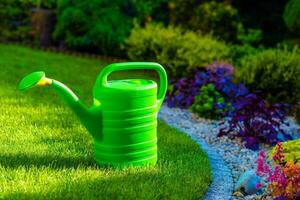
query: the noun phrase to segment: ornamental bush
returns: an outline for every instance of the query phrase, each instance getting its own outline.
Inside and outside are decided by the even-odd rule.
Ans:
[[[191,110],[195,113],[202,117],[210,119],[217,119],[223,116],[232,109],[231,104],[232,103],[225,102],[225,100],[220,93],[216,90],[214,85],[212,84],[207,84],[209,85],[205,85],[200,88],[199,95],[196,96],[194,102],[191,107]]]
[[[272,157],[274,167],[272,167],[267,163],[266,159],[266,155],[264,151],[260,152],[258,157],[257,162],[256,174],[262,177],[267,184],[267,189],[271,194],[275,200],[295,200],[300,198],[300,164],[295,162],[286,160],[284,152],[286,150],[282,143],[278,143],[275,148]],[[257,187],[259,187],[263,184],[258,184]]]
[[[240,66],[240,61],[245,57],[250,55],[254,55],[262,51],[264,49],[260,48],[256,48],[248,44],[243,44],[245,45],[230,45],[231,53],[232,60],[235,65],[236,66]]]
[[[283,141],[292,139],[290,135],[286,134],[284,130],[280,127],[284,123],[285,118],[286,110],[283,105],[275,104],[270,104],[266,101],[257,95],[251,93],[244,96],[240,96],[236,98],[235,105],[235,110],[232,116],[228,122],[228,126],[221,128],[218,135],[220,136],[227,135],[231,138],[241,138],[245,143],[246,147],[255,150],[259,148],[259,144],[268,144],[273,145],[280,141]]]
[[[234,69],[231,65],[224,63],[218,62],[214,63],[203,68],[198,68],[193,71],[192,75],[175,80],[171,81],[170,87],[167,96],[167,100],[168,106],[173,107],[187,108],[193,104],[195,96],[199,95],[199,89],[203,86],[212,83],[215,87],[218,92],[224,97],[226,101],[231,102],[234,107],[237,97],[246,95],[248,92],[246,88],[242,84],[234,82],[233,77]]]
[[[300,83],[299,79],[300,75],[300,54],[298,49],[294,48],[291,52],[286,49],[273,49],[265,50],[256,54],[247,56],[240,60],[241,66],[239,78],[246,85],[249,90],[254,91],[260,91],[263,96],[272,102],[296,103],[300,98]]]
[[[230,60],[230,48],[223,42],[218,41],[210,36],[202,36],[190,31],[184,31],[179,28],[175,28],[170,26],[166,28],[163,25],[147,24],[144,28],[139,26],[135,26],[126,42],[126,48],[128,56],[131,60],[143,60],[158,61],[166,67],[169,74],[173,77],[182,77],[192,73],[193,69],[197,67],[203,67],[217,60]]]
[[[283,149],[283,154],[285,158],[285,162],[290,161],[294,163],[296,163],[300,164],[300,139],[296,139],[298,140],[293,140],[281,143],[284,150]],[[278,147],[274,147],[271,152],[271,158],[276,152],[276,148]]]

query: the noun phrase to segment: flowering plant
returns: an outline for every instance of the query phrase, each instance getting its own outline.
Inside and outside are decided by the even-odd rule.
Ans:
[[[266,155],[264,151],[260,151],[257,161],[257,165],[256,174],[264,179],[268,184],[267,188],[271,193],[277,200],[289,200],[296,199],[300,198],[300,164],[296,163],[292,161],[285,161],[285,157],[283,153],[283,148],[282,143],[278,143],[275,148],[275,152],[272,158],[274,164],[274,168],[272,171],[270,165],[266,161]],[[257,187],[261,187],[258,184]]]
[[[187,108],[191,106],[194,102],[196,96],[199,95],[201,87],[210,83],[214,85],[217,91],[221,93],[224,98],[232,103],[238,96],[244,95],[248,93],[247,89],[241,84],[237,84],[233,82],[233,74],[234,70],[233,66],[225,63],[216,62],[204,68],[199,68],[194,71],[193,75],[186,77],[180,79],[176,81],[171,81],[172,86],[168,92],[167,97],[167,103],[169,107],[174,107]]]
[[[182,78],[177,81],[171,81],[170,86],[171,84],[171,86],[168,91],[167,96],[167,105],[170,107],[174,107],[187,108],[193,104],[195,96],[199,95],[199,90],[200,84],[199,86],[193,78],[194,77],[186,77]]]

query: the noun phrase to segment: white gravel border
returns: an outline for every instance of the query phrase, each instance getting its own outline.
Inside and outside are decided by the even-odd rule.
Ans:
[[[204,199],[205,200],[249,199],[253,199],[253,196],[238,197],[232,196],[234,186],[240,176],[247,171],[256,168],[256,162],[258,151],[255,151],[245,148],[244,144],[238,139],[232,140],[226,136],[220,137],[217,136],[220,128],[219,123],[222,121],[208,120],[199,118],[188,110],[176,108],[170,108],[163,104],[157,117],[163,120],[171,126],[187,134],[200,145],[203,150],[207,153],[211,166],[212,179],[213,179],[211,184]],[[281,127],[288,133],[296,138],[300,138],[300,127],[292,118],[288,118],[287,121],[291,125]]]
[[[229,168],[224,161],[221,156],[202,139],[196,135],[180,126],[180,123],[178,123],[171,118],[171,119],[167,117],[166,113],[172,112],[171,108],[166,107],[168,106],[163,105],[159,114],[159,119],[163,120],[172,127],[173,127],[187,134],[195,141],[200,145],[202,150],[206,152],[209,160],[211,169],[212,181],[208,190],[205,195],[202,199],[205,200],[230,200],[232,195],[233,189],[233,181],[231,172]]]

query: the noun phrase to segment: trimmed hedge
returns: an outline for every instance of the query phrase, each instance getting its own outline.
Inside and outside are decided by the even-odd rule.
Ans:
[[[126,48],[128,56],[131,60],[143,60],[158,61],[166,67],[170,75],[178,77],[186,75],[192,72],[192,69],[205,66],[212,63],[217,60],[228,61],[230,60],[230,48],[225,43],[212,38],[211,36],[200,36],[194,32],[188,31],[185,32],[179,28],[175,28],[170,26],[166,28],[159,24],[147,24],[145,28],[139,26],[135,26],[126,42]]]

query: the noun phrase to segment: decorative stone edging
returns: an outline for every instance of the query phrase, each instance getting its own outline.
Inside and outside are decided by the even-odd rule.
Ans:
[[[198,138],[191,134],[187,133],[194,140],[201,146],[202,150],[206,152],[211,166],[212,183],[211,183],[209,188],[204,197],[203,200],[227,200],[231,199],[232,194],[233,190],[233,181],[231,172],[229,168],[219,154],[213,149],[204,141],[202,139]]]
[[[210,163],[211,168],[212,182],[209,187],[203,199],[204,200],[230,200],[232,196],[233,188],[233,180],[231,172],[229,168],[219,154],[212,148],[202,139],[182,127],[181,128],[179,123],[176,123],[172,120],[165,117],[167,115],[161,115],[159,114],[158,118],[163,120],[172,127],[173,127],[185,133],[191,137],[195,141],[200,145],[202,150],[206,152]],[[161,107],[165,107],[160,111],[162,112],[169,109],[164,105]]]

